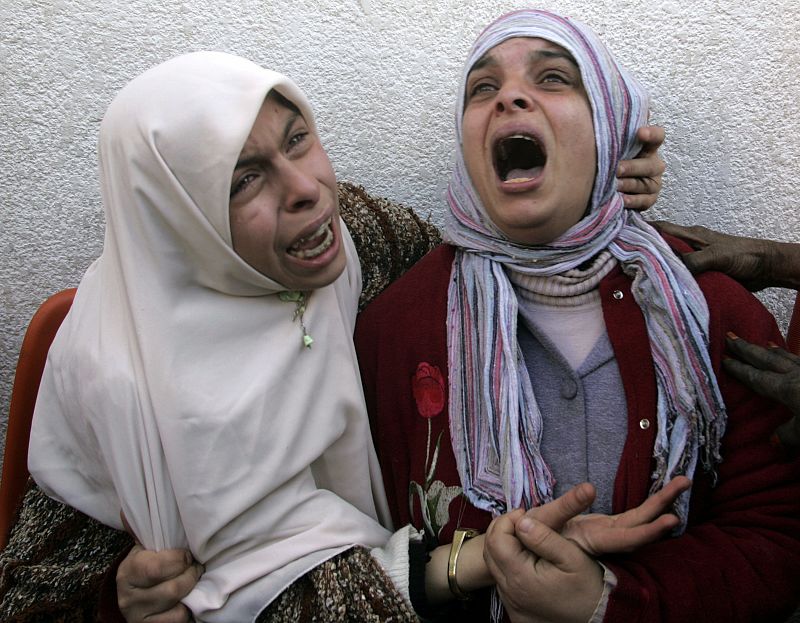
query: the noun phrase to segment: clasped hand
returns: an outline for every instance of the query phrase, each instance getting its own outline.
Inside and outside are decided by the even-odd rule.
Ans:
[[[581,514],[591,506],[595,496],[595,489],[587,483],[579,485],[554,501],[529,511],[516,510],[495,519],[487,530],[484,557],[509,617],[515,622],[585,622],[589,620],[603,594],[603,570],[594,558],[603,554],[630,551],[660,538],[678,525],[678,517],[664,512],[675,499],[691,485],[686,477],[677,477],[638,507],[617,515]]]
[[[515,510],[494,520],[486,533],[483,557],[512,621],[562,622],[573,621],[588,622],[603,592],[603,570],[594,558],[603,554],[630,551],[660,538],[677,525],[678,518],[665,512],[678,495],[689,487],[689,479],[678,477],[638,507],[617,515],[581,514],[591,506],[595,496],[595,489],[588,483],[578,485],[554,501],[527,512]],[[191,620],[191,613],[178,601],[194,587],[202,570],[185,550],[146,551],[137,545],[121,564],[117,576],[118,599],[126,620],[165,623],[184,623]]]

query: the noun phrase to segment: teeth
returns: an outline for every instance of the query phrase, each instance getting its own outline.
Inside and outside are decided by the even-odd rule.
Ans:
[[[509,136],[504,139],[504,141],[506,141],[510,139],[519,139],[531,142],[535,144],[538,144],[536,140],[532,137],[527,135],[518,134],[516,135]]]
[[[312,234],[296,242],[288,251],[291,255],[300,259],[311,259],[320,255],[332,246],[334,237],[332,228],[330,227],[331,219],[329,219],[324,223]],[[325,236],[319,244],[309,249],[302,249],[296,248],[323,235]]]
[[[327,219],[316,231],[309,235],[297,241],[293,246],[299,246],[308,241],[312,240],[317,237],[321,236],[326,228],[330,225],[332,219]]]

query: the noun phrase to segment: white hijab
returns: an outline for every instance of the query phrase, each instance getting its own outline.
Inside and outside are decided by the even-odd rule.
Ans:
[[[278,299],[284,287],[251,268],[233,252],[228,210],[231,176],[239,154],[268,91],[275,89],[296,105],[312,128],[314,121],[306,98],[289,79],[239,58],[220,53],[203,52],[183,55],[149,70],[128,84],[110,105],[100,128],[100,172],[107,226],[103,253],[82,278],[73,306],[50,350],[36,407],[31,435],[29,468],[37,483],[50,495],[118,529],[121,510],[146,549],[188,547],[207,570],[185,601],[200,621],[250,621],[297,577],[355,543],[373,547],[387,542],[389,517],[370,434],[352,339],[361,276],[353,243],[342,227],[348,266],[334,284],[311,293],[303,321],[315,340],[312,349],[303,348],[301,328],[293,320],[295,304]]]

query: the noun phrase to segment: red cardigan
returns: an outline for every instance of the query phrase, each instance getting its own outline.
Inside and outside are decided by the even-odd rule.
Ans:
[[[694,482],[688,528],[684,535],[646,546],[633,553],[602,558],[620,580],[610,596],[605,621],[696,621],[728,623],[735,621],[782,621],[800,600],[800,466],[768,441],[773,430],[790,416],[785,409],[752,393],[721,370],[725,334],[729,331],[758,344],[783,341],[771,315],[750,293],[720,273],[708,273],[697,278],[711,310],[710,331],[711,357],[729,414],[716,487],[699,466]],[[485,529],[492,517],[470,505],[455,487],[460,484],[450,441],[447,413],[447,363],[446,330],[447,288],[455,249],[440,245],[391,286],[358,317],[356,341],[371,424],[395,524],[411,523],[421,530],[425,524],[420,499],[425,498],[429,530],[437,533],[439,543],[449,543],[460,515],[460,526]],[[647,497],[653,465],[652,456],[656,425],[656,383],[644,319],[630,292],[631,281],[617,268],[600,283],[600,291],[605,322],[623,382],[628,412],[628,432],[615,480],[613,507],[615,513],[636,507]],[[674,238],[670,243],[682,250],[689,250]]]

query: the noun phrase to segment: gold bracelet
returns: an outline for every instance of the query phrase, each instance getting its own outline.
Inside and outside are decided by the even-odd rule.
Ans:
[[[458,559],[461,549],[465,541],[477,536],[480,534],[478,530],[470,529],[462,529],[460,528],[455,530],[450,550],[448,562],[448,581],[449,589],[456,599],[463,600],[469,599],[470,595],[462,591],[458,584],[456,574]]]

